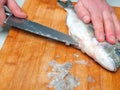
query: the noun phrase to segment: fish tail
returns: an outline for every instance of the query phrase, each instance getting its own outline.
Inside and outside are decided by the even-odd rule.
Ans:
[[[62,6],[64,8],[73,8],[73,6],[71,0],[63,0],[65,1],[61,0],[57,0],[57,1],[61,7]]]

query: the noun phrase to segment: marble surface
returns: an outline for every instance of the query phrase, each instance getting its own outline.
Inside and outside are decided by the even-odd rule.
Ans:
[[[10,27],[8,26],[3,26],[5,27],[0,27],[0,47],[1,49],[7,36],[10,29]],[[111,6],[115,6],[120,7],[120,0],[107,0],[107,1]],[[22,6],[23,5],[25,0],[16,0],[16,1],[21,8]],[[72,0],[74,2],[79,0]]]

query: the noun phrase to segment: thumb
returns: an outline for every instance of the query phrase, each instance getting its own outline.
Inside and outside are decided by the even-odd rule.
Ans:
[[[26,18],[27,16],[21,9],[17,4],[15,1],[16,0],[8,0],[7,3],[7,5],[11,12],[17,17],[22,18]]]
[[[88,11],[83,5],[81,1],[79,1],[75,6],[75,10],[78,16],[83,22],[88,23],[90,22],[90,15]]]

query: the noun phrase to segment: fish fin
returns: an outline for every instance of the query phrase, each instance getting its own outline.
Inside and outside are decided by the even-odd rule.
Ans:
[[[61,0],[57,0],[57,1],[60,5],[61,6],[64,8],[73,8],[73,6],[71,0],[67,0],[63,1]]]

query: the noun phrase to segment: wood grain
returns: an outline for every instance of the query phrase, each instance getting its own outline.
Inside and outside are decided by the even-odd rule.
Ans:
[[[79,78],[80,84],[81,82],[80,86],[76,87],[75,90],[120,90],[120,82],[119,84],[120,78],[120,70],[114,73],[106,70],[96,63],[89,57],[85,54],[84,54],[79,50],[76,49],[72,47],[65,46],[65,45],[58,42],[47,39],[24,31],[13,28],[12,28],[9,33],[3,47],[0,51],[0,90],[53,90],[53,88],[51,89],[46,86],[50,82],[47,78],[47,73],[52,69],[45,70],[43,67],[48,66],[48,62],[52,61],[54,58],[58,63],[70,62],[74,65],[73,66],[71,70],[71,74],[78,78]],[[23,9],[27,14],[29,19],[60,31],[67,34],[68,33],[67,28],[65,24],[66,13],[63,9],[58,6],[56,2],[58,0],[26,0]],[[76,60],[84,60],[88,63],[87,65],[77,64],[74,61]],[[117,8],[114,8],[119,19],[120,19],[120,8],[115,7]],[[78,54],[79,56],[80,57],[75,57],[74,54]],[[88,79],[90,76],[92,79],[90,82]],[[58,58],[55,56],[59,55],[60,57]]]

